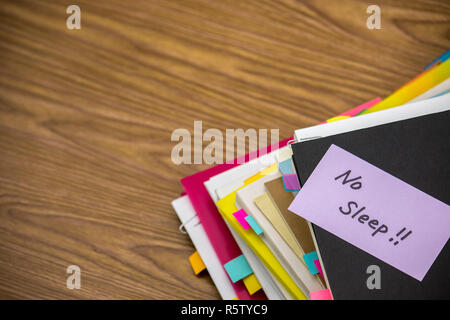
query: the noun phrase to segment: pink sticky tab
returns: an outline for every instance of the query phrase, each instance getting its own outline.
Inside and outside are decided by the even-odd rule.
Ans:
[[[450,237],[450,206],[438,200],[397,178],[335,145],[331,145],[290,206],[289,210],[392,266],[421,282]]]
[[[333,300],[331,293],[329,289],[326,289],[322,290],[310,292],[310,299],[313,300]]]
[[[382,99],[379,97],[376,98],[367,102],[352,109],[337,116],[331,119],[335,119],[341,117],[351,117],[355,116],[363,111],[372,107],[379,103]],[[327,119],[325,122],[324,120],[321,124],[327,123],[328,121]]]
[[[286,189],[293,190],[300,190],[300,186],[298,178],[296,174],[294,173],[290,174],[287,174],[283,175],[283,180],[285,184]]]
[[[318,270],[321,276],[323,277],[323,275],[321,265],[319,260],[317,259],[318,260],[314,260],[313,262],[316,267]]]
[[[245,230],[249,229],[251,227],[250,224],[244,219],[247,217],[247,213],[242,209],[239,210],[233,213],[233,215],[237,220],[243,228]]]

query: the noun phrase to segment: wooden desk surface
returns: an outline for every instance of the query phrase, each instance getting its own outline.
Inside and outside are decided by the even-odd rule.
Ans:
[[[177,128],[193,129],[193,120],[203,120],[203,128],[280,128],[280,139],[292,135],[294,129],[312,125],[378,96],[384,97],[421,72],[426,65],[450,47],[450,6],[448,1],[377,1],[381,8],[381,30],[367,30],[366,25],[368,2],[352,0],[302,1],[219,1],[201,0],[165,1],[76,0],[81,9],[81,30],[67,30],[66,24],[68,1],[1,1],[0,9],[0,298],[53,299],[215,299],[219,296],[208,275],[194,276],[187,258],[195,250],[188,237],[178,231],[179,221],[169,203],[183,191],[178,179],[208,167],[204,165],[174,165],[171,160],[171,132]],[[82,267],[81,290],[67,290],[66,285],[66,267],[73,264]]]

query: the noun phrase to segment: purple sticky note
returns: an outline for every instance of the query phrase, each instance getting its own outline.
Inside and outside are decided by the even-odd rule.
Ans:
[[[321,265],[319,260],[317,259],[318,260],[314,260],[313,262],[316,267],[318,270],[321,276],[323,277],[323,275]]]
[[[363,160],[332,144],[290,206],[289,210],[330,232],[420,281],[422,281],[431,266],[450,237],[450,206],[438,200]]]
[[[286,189],[291,190],[296,190],[294,191],[300,190],[300,186],[297,175],[294,173],[290,174],[286,174],[282,175],[282,178],[284,182],[285,186]]]
[[[243,228],[244,229],[246,230],[250,228],[251,227],[249,223],[247,222],[245,218],[247,217],[247,213],[242,209],[239,210],[233,213],[233,215],[237,220]]]

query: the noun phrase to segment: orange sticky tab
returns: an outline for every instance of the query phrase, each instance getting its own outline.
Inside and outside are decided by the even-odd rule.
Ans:
[[[239,300],[239,298],[237,297],[233,298],[230,300]]]
[[[199,251],[195,251],[189,258],[189,260],[193,269],[194,273],[197,275],[206,268],[202,259],[198,252]]]
[[[251,274],[243,279],[244,284],[246,287],[250,295],[254,294],[256,292],[262,288],[258,280],[254,274]]]

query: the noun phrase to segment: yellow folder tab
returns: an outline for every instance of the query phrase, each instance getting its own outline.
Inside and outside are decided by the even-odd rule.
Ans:
[[[362,114],[366,114],[402,105],[406,103],[425,92],[450,77],[450,59],[432,69],[428,72],[418,77],[418,78],[402,87],[373,107],[361,113]]]
[[[243,279],[244,285],[246,286],[247,290],[251,296],[253,294],[262,288],[258,280],[254,274],[251,274]]]
[[[249,246],[270,271],[294,298],[300,300],[307,300],[307,298],[293,280],[261,238],[250,228],[246,230],[242,228],[237,220],[233,217],[233,213],[239,209],[235,206],[236,196],[236,190],[217,202],[218,210],[222,216]],[[238,189],[238,190],[263,177],[277,171],[277,164],[275,163],[267,168],[244,181],[244,186]]]
[[[195,274],[197,275],[206,268],[202,259],[198,251],[195,251],[189,258],[190,263]]]

